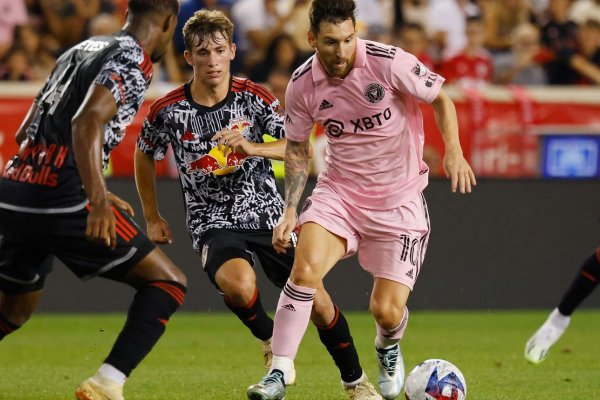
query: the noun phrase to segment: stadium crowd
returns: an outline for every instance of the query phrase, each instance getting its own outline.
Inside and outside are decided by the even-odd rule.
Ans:
[[[417,56],[425,65],[441,73],[451,83],[473,87],[487,84],[554,85],[600,84],[600,0],[357,0],[358,8],[357,26],[360,37],[394,44]],[[124,20],[128,0],[0,0],[0,81],[33,81],[45,79],[61,52],[88,36],[111,33],[119,29]],[[268,85],[281,100],[291,73],[312,51],[306,40],[309,0],[182,0],[179,32],[187,19],[199,8],[220,9],[231,17],[236,27],[237,56],[232,67],[234,73]],[[176,33],[172,50],[164,60],[155,79],[177,83],[189,80],[192,72],[182,56],[184,47],[182,34]]]

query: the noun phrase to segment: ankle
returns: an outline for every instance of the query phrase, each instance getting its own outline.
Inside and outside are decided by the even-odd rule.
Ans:
[[[551,313],[548,319],[553,326],[563,329],[567,327],[568,326],[570,322],[571,316],[563,315],[556,307]]]
[[[101,379],[106,379],[115,383],[116,384],[123,386],[126,380],[127,380],[127,376],[119,370],[111,365],[104,363],[100,368],[94,377]]]
[[[363,370],[363,373],[360,378],[352,382],[346,382],[342,380],[342,384],[345,389],[349,389],[354,387],[363,382],[367,381],[368,379],[366,373],[365,374]]]
[[[271,370],[268,372],[272,372],[274,370],[278,370],[282,372],[284,376],[284,380],[286,385],[295,380],[295,376],[294,361],[290,358],[279,356],[274,355],[272,361]]]

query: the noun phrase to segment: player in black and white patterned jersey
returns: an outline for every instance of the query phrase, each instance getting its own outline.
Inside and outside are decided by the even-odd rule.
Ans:
[[[285,136],[279,102],[267,89],[248,80],[235,77],[223,81],[227,96],[210,107],[197,103],[192,92],[197,78],[192,82],[179,87],[156,101],[151,108],[138,141],[138,147],[145,154],[161,161],[170,144],[173,148],[187,207],[187,223],[192,234],[194,248],[200,252],[203,235],[211,229],[223,229],[272,230],[281,215],[283,201],[277,189],[269,158],[281,158],[285,142],[263,143],[263,133],[280,140]],[[215,135],[219,132],[227,132],[234,137],[220,149]],[[235,148],[233,138],[244,139],[244,147]]]
[[[188,226],[195,249],[201,257],[201,265],[213,283],[224,295],[225,303],[263,344],[265,366],[269,367],[270,343],[274,323],[263,309],[256,286],[253,253],[257,256],[268,278],[280,288],[288,279],[293,262],[293,252],[277,254],[271,244],[272,229],[281,215],[283,201],[277,190],[269,159],[282,159],[285,146],[283,112],[278,101],[264,86],[230,75],[230,64],[234,57],[236,48],[232,41],[233,25],[225,15],[218,11],[200,10],[184,26],[185,58],[194,70],[194,79],[153,103],[143,127],[135,154],[136,179],[150,238],[159,243],[171,243],[172,234],[168,224],[159,214],[155,190],[154,161],[163,159],[168,146],[173,147],[185,200]],[[316,297],[313,318],[321,338],[340,369],[343,381],[352,382],[361,377],[362,371],[345,318],[334,305],[322,287]],[[264,144],[264,132],[279,140]]]
[[[152,76],[152,64],[165,54],[175,29],[179,7],[177,0],[129,0],[127,20],[123,30],[113,35],[93,37],[75,46],[63,54],[36,98],[16,135],[20,150],[7,164],[0,178],[0,340],[26,322],[35,309],[55,255],[82,280],[98,276],[126,283],[138,290],[130,308],[127,321],[109,355],[97,373],[79,386],[75,394],[79,400],[123,399],[123,385],[127,377],[148,353],[164,332],[167,321],[184,300],[187,282],[184,275],[139,229],[130,216],[133,210],[129,204],[107,191],[102,172],[102,165],[106,166],[111,149],[120,143],[127,127],[139,109]]]

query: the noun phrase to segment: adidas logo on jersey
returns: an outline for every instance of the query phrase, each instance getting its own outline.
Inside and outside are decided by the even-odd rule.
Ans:
[[[414,269],[412,269],[408,271],[405,275],[411,279],[414,279]]]
[[[296,312],[294,311],[296,311],[294,306],[292,305],[294,304],[285,304],[287,305],[283,305],[282,308],[284,308],[288,310]]]
[[[321,111],[326,109],[333,108],[333,105],[331,103],[324,99],[321,103],[319,107],[320,112]]]

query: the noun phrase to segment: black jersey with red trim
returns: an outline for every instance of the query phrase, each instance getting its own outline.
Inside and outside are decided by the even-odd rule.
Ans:
[[[71,48],[60,57],[45,84],[35,99],[36,108],[33,119],[27,130],[27,137],[18,154],[9,160],[0,178],[0,207],[18,211],[41,213],[61,213],[81,210],[88,202],[77,168],[72,148],[72,136],[71,121],[92,85],[102,85],[110,90],[117,104],[117,113],[104,127],[103,161],[106,168],[110,151],[122,141],[126,127],[130,124],[143,101],[144,95],[152,76],[152,62],[136,39],[127,32],[122,31],[114,35],[92,37]]]
[[[283,200],[277,189],[273,171],[269,160],[262,157],[252,157],[235,152],[224,153],[211,138],[222,129],[237,130],[248,141],[259,143],[263,141],[263,133],[278,139],[284,138],[284,126],[283,111],[278,100],[264,87],[249,80],[232,77],[227,98],[212,107],[205,107],[193,101],[189,83],[181,86],[155,102],[151,107],[138,140],[138,149],[158,160],[162,160],[169,146],[173,149],[183,191],[186,208],[186,220],[196,249],[203,233],[210,228],[239,229],[272,229],[279,220],[283,206]]]

